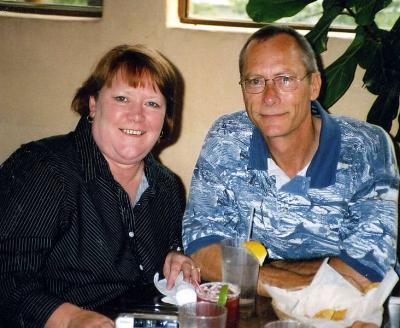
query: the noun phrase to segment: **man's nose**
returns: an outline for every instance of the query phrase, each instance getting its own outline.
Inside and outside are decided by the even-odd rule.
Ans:
[[[270,103],[274,103],[279,99],[278,95],[278,91],[276,86],[273,80],[266,80],[265,83],[265,87],[263,92],[264,100],[265,102]]]

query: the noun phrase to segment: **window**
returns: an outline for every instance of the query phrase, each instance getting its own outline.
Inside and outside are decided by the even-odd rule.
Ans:
[[[48,15],[78,16],[83,17],[101,17],[103,0],[10,0],[2,1],[0,0],[0,11],[22,13],[28,13]]]
[[[179,14],[181,22],[185,23],[250,27],[259,27],[263,24],[253,22],[247,15],[246,10],[246,5],[249,0],[179,0]],[[282,23],[289,24],[298,29],[308,29],[318,21],[322,14],[322,0],[317,0],[306,7],[296,15],[278,20],[277,23]],[[400,14],[400,0],[392,0],[392,4],[376,14],[376,21],[379,27],[385,29],[390,29],[398,18]],[[332,30],[349,31],[354,27],[353,19],[349,16],[341,15],[336,19],[332,25]]]

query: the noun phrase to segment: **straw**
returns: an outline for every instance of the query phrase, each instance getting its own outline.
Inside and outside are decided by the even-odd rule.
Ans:
[[[248,226],[247,237],[247,241],[249,241],[251,237],[252,230],[254,218],[255,212],[255,207],[252,207],[251,212],[250,218]]]

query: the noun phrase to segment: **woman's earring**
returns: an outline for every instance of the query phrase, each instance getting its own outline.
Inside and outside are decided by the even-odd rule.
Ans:
[[[158,140],[158,143],[160,143],[162,138],[164,137],[164,132],[165,131],[161,130]]]
[[[93,123],[94,119],[94,118],[89,115],[91,114],[88,114],[86,118],[87,118],[87,120],[91,125]]]

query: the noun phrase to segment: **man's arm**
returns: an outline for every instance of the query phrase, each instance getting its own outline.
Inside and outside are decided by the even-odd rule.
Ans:
[[[222,261],[222,257],[221,246],[218,244],[212,244],[200,249],[196,252],[192,254],[192,257],[201,271],[201,279],[208,281],[222,281],[222,267],[221,265]]]
[[[263,266],[260,269],[258,284],[258,294],[268,297],[268,293],[265,291],[264,284],[267,284],[281,288],[290,289],[302,288],[310,284],[321,265],[323,260],[319,259],[318,260],[302,261],[291,261],[277,260]],[[192,257],[197,264],[201,269],[202,279],[209,281],[218,281],[222,279],[222,270],[221,265],[222,261],[221,246],[218,244],[212,244],[193,253]],[[331,258],[329,264],[347,280],[361,291],[366,290],[371,282],[366,278],[338,258]]]
[[[261,295],[268,296],[263,286],[263,284],[267,283],[271,285],[283,288],[293,288],[302,287],[310,283],[316,271],[314,260],[310,265],[309,274],[302,274],[296,271],[296,262],[291,262],[290,266],[291,270],[285,269],[285,263],[287,264],[290,262],[281,261],[277,261],[260,268],[260,271],[258,285],[258,293]],[[203,248],[202,248],[193,254],[192,257],[201,270],[202,279],[209,281],[218,281],[222,280],[222,257],[221,246],[218,244],[212,244]],[[298,265],[303,269],[308,266],[306,262],[302,262]],[[273,263],[281,263],[281,265],[276,264],[276,267]]]
[[[264,296],[268,296],[263,286],[265,283],[282,288],[298,288],[303,287],[309,284],[319,267],[316,261],[293,262],[281,261],[275,261],[260,268],[260,271],[258,283],[258,293]],[[220,281],[222,278],[222,270],[221,265],[222,261],[221,246],[218,244],[212,244],[199,250],[191,256],[201,269],[202,279],[209,281]]]
[[[262,295],[267,295],[262,285],[266,283],[270,285],[282,288],[291,289],[301,288],[310,284],[321,265],[323,260],[297,261],[288,261],[278,260],[264,266],[260,269],[258,292]],[[335,269],[339,273],[356,288],[361,291],[366,291],[372,282],[337,257],[332,258],[330,258],[329,265]]]

